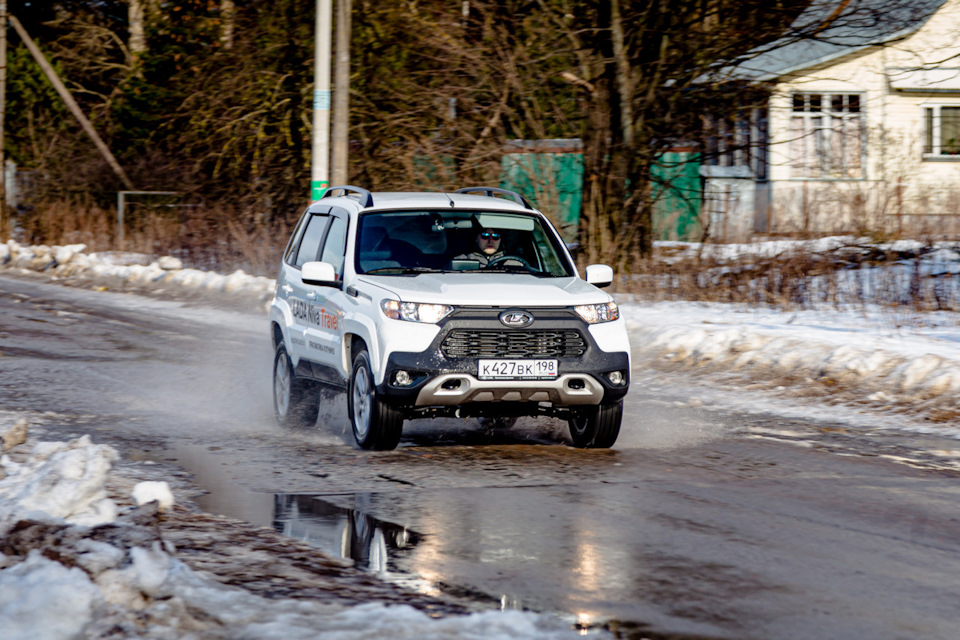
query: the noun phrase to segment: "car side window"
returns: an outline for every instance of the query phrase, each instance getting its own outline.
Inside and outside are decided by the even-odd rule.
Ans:
[[[337,216],[332,219],[321,256],[320,260],[332,264],[334,268],[338,280],[342,278],[345,258],[346,238],[347,225],[344,218]]]
[[[319,254],[321,242],[330,216],[324,215],[313,215],[309,219],[297,252],[296,260],[293,266],[300,268],[304,263],[317,260]]]
[[[298,241],[304,226],[306,222],[311,216],[305,213],[299,219],[293,232],[291,235],[284,253],[283,262],[287,264],[293,264],[296,256],[298,245],[299,247]]]

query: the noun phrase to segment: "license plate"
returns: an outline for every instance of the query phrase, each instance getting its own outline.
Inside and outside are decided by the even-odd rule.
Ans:
[[[554,359],[480,359],[478,363],[478,376],[481,380],[502,379],[531,379],[535,380],[554,379],[558,376],[558,360]]]

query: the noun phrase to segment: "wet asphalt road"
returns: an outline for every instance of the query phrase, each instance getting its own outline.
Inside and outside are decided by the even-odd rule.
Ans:
[[[648,370],[638,361],[620,440],[611,451],[581,451],[565,445],[565,426],[554,420],[525,420],[507,432],[485,433],[475,421],[442,420],[410,422],[397,452],[359,452],[350,443],[343,396],[329,397],[315,430],[283,433],[273,422],[269,385],[271,354],[265,316],[134,296],[47,285],[38,279],[0,276],[0,410],[30,412],[50,440],[89,432],[95,441],[115,444],[126,457],[186,468],[209,493],[198,501],[206,509],[276,528],[392,580],[485,606],[520,607],[558,613],[589,626],[607,622],[627,637],[806,638],[960,638],[960,474],[947,463],[960,447],[955,440],[888,430],[865,424],[739,411],[751,392],[714,392],[693,379]]]

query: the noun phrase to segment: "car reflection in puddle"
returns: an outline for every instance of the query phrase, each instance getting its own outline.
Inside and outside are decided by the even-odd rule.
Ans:
[[[405,527],[376,519],[361,510],[338,507],[314,496],[297,494],[276,494],[275,498],[273,526],[279,533],[305,542],[331,556],[352,559],[357,568],[381,575],[398,573],[392,560],[398,555],[410,550],[422,539],[421,535]],[[362,502],[364,495],[358,495],[357,500]]]

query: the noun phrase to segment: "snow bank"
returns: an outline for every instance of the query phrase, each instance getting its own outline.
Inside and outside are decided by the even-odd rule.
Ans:
[[[58,277],[74,276],[132,286],[155,288],[172,288],[200,293],[211,292],[247,297],[264,303],[271,298],[275,284],[273,279],[247,274],[241,270],[225,275],[193,269],[184,269],[181,261],[175,257],[165,256],[155,260],[144,254],[125,252],[84,253],[85,245],[53,246],[24,246],[9,240],[5,245],[0,245],[0,266],[47,272]]]
[[[707,244],[677,241],[659,241],[655,244],[661,249],[667,262],[698,258],[715,261],[719,263],[749,260],[755,258],[775,258],[796,255],[817,255],[834,254],[841,251],[850,254],[867,254],[909,255],[920,256],[925,263],[952,264],[954,274],[960,265],[960,244],[954,241],[923,242],[916,240],[899,240],[887,242],[876,242],[867,237],[845,235],[825,237],[807,240],[772,240],[746,243],[720,244]]]
[[[411,607],[372,603],[350,607],[305,600],[263,598],[239,588],[220,584],[205,574],[197,573],[175,557],[175,550],[161,539],[156,522],[160,510],[156,502],[120,511],[107,494],[106,481],[118,453],[109,446],[92,444],[87,435],[69,442],[21,442],[26,422],[20,421],[13,426],[0,427],[4,449],[0,464],[6,476],[0,481],[0,632],[4,640],[55,640],[81,638],[219,638],[261,640],[348,640],[380,638],[442,640],[465,639],[522,640],[576,638],[579,632],[557,619],[525,612],[486,612],[437,620]],[[152,498],[167,502],[173,499],[164,483],[139,483],[134,490],[140,503]]]
[[[622,304],[635,355],[656,363],[667,363],[711,373],[723,372],[800,388],[829,389],[840,400],[855,399],[885,407],[896,405],[903,410],[957,409],[960,403],[960,318],[955,314],[923,314],[907,320],[901,316],[893,319],[882,309],[854,312],[824,311],[776,312],[731,305],[668,302],[651,304]]]

